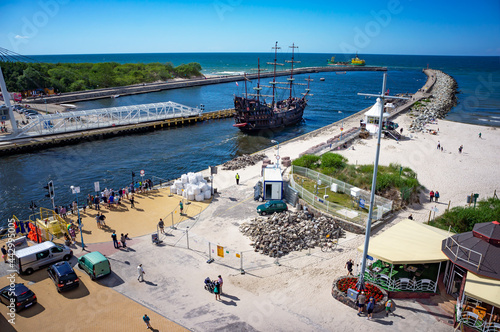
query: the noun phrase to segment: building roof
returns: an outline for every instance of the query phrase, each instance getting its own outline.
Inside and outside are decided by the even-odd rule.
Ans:
[[[465,286],[464,291],[466,295],[490,304],[496,307],[500,307],[500,280],[497,280],[481,276],[471,272],[468,272],[467,274]]]
[[[444,254],[454,263],[476,274],[495,279],[500,279],[500,246],[489,242],[492,238],[488,236],[495,236],[497,230],[500,225],[493,222],[475,224],[473,231],[454,235],[443,241],[441,247]]]
[[[483,239],[489,243],[496,245],[500,245],[500,224],[498,221],[494,221],[490,223],[489,222],[485,223],[475,224],[473,230],[474,236],[479,237]]]
[[[365,111],[365,116],[376,117],[380,117],[381,108],[383,107],[382,102],[383,101],[379,98],[377,98],[376,102],[366,113]],[[390,115],[386,112],[384,112],[383,115],[383,117],[387,117]]]
[[[393,226],[381,234],[371,239],[369,244],[368,255],[392,264],[418,264],[439,262],[449,260],[441,251],[440,248],[441,242],[449,236],[448,232],[440,229],[407,219]],[[363,250],[363,245],[357,248],[361,253]]]
[[[267,166],[269,167],[264,168],[263,178],[264,182],[269,181],[275,181],[279,182],[283,181],[282,175],[281,173],[281,169],[277,167],[271,166]]]

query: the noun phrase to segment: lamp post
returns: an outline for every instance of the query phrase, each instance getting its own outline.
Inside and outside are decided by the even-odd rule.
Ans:
[[[276,157],[277,161],[276,166],[277,168],[279,164],[280,155],[279,154],[279,142],[275,140],[271,140],[271,142],[277,144],[277,153]]]
[[[81,236],[81,240],[82,250],[86,249],[85,248],[84,242],[83,240],[82,225],[79,211],[78,204],[78,194],[80,191],[80,187],[77,187],[71,186],[72,193],[76,195],[77,208],[77,212],[79,227]]]

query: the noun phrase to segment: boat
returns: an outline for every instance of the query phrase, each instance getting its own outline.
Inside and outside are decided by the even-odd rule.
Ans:
[[[360,66],[364,66],[365,64],[365,60],[359,59],[357,52],[355,58],[352,58],[351,61],[351,65]]]
[[[320,81],[325,81],[325,78],[320,78]]]
[[[235,115],[234,117],[236,123],[232,125],[244,132],[250,133],[268,129],[278,129],[297,124],[302,121],[303,111],[307,105],[307,101],[306,97],[311,95],[309,87],[310,78],[306,79],[309,83],[295,83],[293,75],[293,65],[300,62],[294,60],[294,49],[298,47],[293,44],[290,48],[292,48],[292,55],[291,60],[285,61],[291,64],[290,76],[287,78],[287,82],[276,82],[276,65],[284,65],[277,63],[277,58],[278,42],[273,48],[275,52],[274,61],[267,63],[273,65],[274,72],[272,81],[269,86],[260,85],[260,59],[258,59],[257,78],[257,86],[253,88],[255,93],[247,93],[247,79],[245,73],[245,92],[244,96],[234,96]],[[301,97],[293,97],[293,85],[308,85]],[[278,100],[277,93],[280,90],[288,90],[286,99]],[[262,87],[269,88],[273,95],[266,95],[261,93]],[[266,98],[271,98],[270,104],[266,102]]]
[[[111,98],[118,98],[121,96],[118,94],[116,95],[112,95]]]
[[[345,71],[342,72],[336,72],[337,75],[344,74],[348,73]]]
[[[339,66],[343,66],[350,65],[350,63],[348,62],[335,62],[335,57],[333,56],[332,55],[331,59],[327,59],[327,64],[330,65]]]

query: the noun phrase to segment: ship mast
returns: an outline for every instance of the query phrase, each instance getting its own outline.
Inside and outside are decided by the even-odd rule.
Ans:
[[[277,50],[282,48],[277,46],[278,42],[276,40],[275,46],[271,48],[275,50],[275,54],[274,61],[273,63],[269,63],[269,62],[266,64],[273,64],[273,70],[274,70],[273,77],[273,81],[269,83],[272,84],[272,95],[273,93],[272,100],[272,107],[274,107],[275,103],[275,95],[276,87],[275,85],[277,84],[276,79],[276,65],[284,65],[282,64],[278,64],[277,61]]]
[[[291,71],[290,76],[288,79],[289,83],[290,95],[289,97],[291,101],[292,95],[292,88],[294,79],[293,76],[293,64],[296,63],[300,63],[300,61],[294,61],[294,49],[297,48],[298,48],[298,46],[294,46],[294,42],[291,47],[290,45],[289,48],[292,48],[292,55],[291,60],[287,60],[284,62],[291,63]]]

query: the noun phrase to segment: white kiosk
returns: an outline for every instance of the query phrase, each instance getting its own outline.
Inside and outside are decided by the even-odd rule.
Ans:
[[[264,200],[281,200],[283,195],[283,180],[281,172],[281,169],[273,166],[269,166],[263,169],[263,196]]]
[[[364,122],[365,122],[367,131],[372,135],[377,133],[378,131],[379,125],[379,121],[381,110],[383,106],[381,98],[377,98],[375,105],[374,105],[365,113],[365,117]],[[385,112],[383,114],[383,123],[387,122],[387,118],[389,117],[389,113]]]

